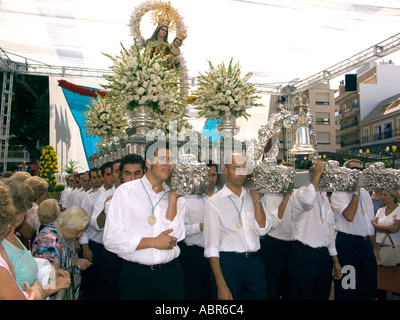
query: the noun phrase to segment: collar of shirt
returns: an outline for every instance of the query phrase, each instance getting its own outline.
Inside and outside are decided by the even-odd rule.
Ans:
[[[222,197],[227,197],[231,195],[233,195],[237,197],[237,195],[233,193],[233,191],[229,188],[225,184],[223,188],[222,188],[220,192]],[[241,193],[239,198],[241,198],[245,196],[248,192],[245,188],[242,187]]]
[[[152,194],[156,194],[157,193],[153,190],[153,186],[152,185],[148,179],[147,174],[143,176],[142,180],[144,184],[147,189],[147,191],[154,193]],[[169,186],[164,182],[163,181],[162,186],[164,190],[159,193],[168,192],[170,190]]]
[[[217,187],[215,187],[212,195],[211,196],[217,193],[219,190]],[[209,196],[205,193],[203,193],[202,196],[205,197],[211,197]]]

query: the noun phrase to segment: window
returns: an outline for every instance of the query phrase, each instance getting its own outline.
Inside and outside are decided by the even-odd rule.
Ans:
[[[316,134],[317,144],[330,144],[330,132],[317,132]]]
[[[316,124],[325,125],[329,125],[330,123],[330,113],[328,112],[317,112],[316,115]]]
[[[329,93],[316,93],[316,102],[314,102],[318,105],[329,105]]]
[[[364,132],[364,142],[366,143],[370,142],[370,135],[369,130],[367,127]]]
[[[393,136],[392,123],[390,122],[384,124],[384,138],[387,139],[392,138]]]
[[[374,141],[378,141],[382,139],[382,129],[380,125],[376,126],[374,126]]]

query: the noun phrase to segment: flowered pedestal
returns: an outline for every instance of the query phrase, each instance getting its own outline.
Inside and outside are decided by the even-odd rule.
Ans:
[[[236,118],[233,114],[229,113],[228,114],[226,113],[221,119],[221,121],[217,129],[218,133],[226,139],[230,139],[234,137],[239,131],[239,127],[236,123]]]
[[[136,129],[136,136],[141,137],[145,137],[148,131],[156,126],[158,117],[153,110],[149,106],[141,105],[134,108],[133,111],[126,111],[129,119],[129,123],[131,127]]]

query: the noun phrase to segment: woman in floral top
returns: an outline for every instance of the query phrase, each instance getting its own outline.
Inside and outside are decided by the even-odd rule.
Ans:
[[[60,268],[71,272],[71,281],[74,286],[74,299],[78,300],[81,280],[80,270],[84,270],[92,264],[86,259],[79,259],[75,247],[75,241],[80,237],[82,233],[89,225],[90,219],[86,211],[79,207],[74,206],[61,213],[53,224],[48,225],[40,231],[32,245],[32,253],[34,257],[43,258],[49,260],[56,269]]]

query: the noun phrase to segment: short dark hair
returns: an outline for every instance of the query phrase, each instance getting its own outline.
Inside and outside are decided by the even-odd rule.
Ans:
[[[218,172],[218,165],[214,162],[211,160],[209,160],[205,162],[206,164],[209,168],[213,166],[215,167],[217,172]]]
[[[129,155],[125,155],[120,161],[120,165],[119,168],[120,172],[122,172],[125,165],[128,164],[139,164],[144,172],[145,168],[145,162],[143,158],[140,155],[136,154],[127,154]]]
[[[89,170],[89,174],[90,180],[92,178],[92,174],[90,173],[95,172],[97,176],[97,174],[98,168],[96,167],[94,167]]]
[[[103,164],[100,168],[102,175],[103,177],[105,173],[105,171],[108,167],[109,168],[112,170],[113,162],[109,161],[111,162],[107,162]]]
[[[113,164],[111,168],[111,172],[112,170],[113,172],[114,164],[119,163],[121,163],[122,160],[121,159],[117,159],[113,161]],[[118,167],[119,169],[119,166]]]

